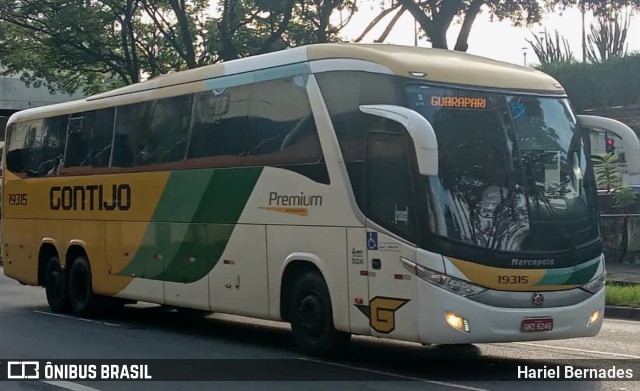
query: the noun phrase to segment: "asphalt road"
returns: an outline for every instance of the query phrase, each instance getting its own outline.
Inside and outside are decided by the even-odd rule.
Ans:
[[[525,366],[533,360],[547,364],[550,369],[569,360],[583,360],[591,365],[602,363],[624,367],[626,362],[613,362],[609,360],[640,360],[640,322],[606,319],[602,331],[596,338],[526,343],[494,344],[481,344],[463,349],[426,348],[421,345],[386,341],[356,336],[342,360],[320,360],[301,356],[294,348],[287,325],[217,314],[205,318],[189,316],[157,306],[141,304],[127,306],[121,313],[99,320],[90,321],[50,313],[42,288],[23,286],[5,277],[0,266],[0,360],[25,359],[223,359],[219,363],[228,363],[227,359],[254,359],[238,361],[234,374],[240,379],[226,382],[195,382],[155,381],[143,383],[127,381],[113,382],[79,381],[70,382],[22,381],[0,382],[0,391],[28,390],[33,391],[124,391],[133,390],[182,391],[223,389],[228,390],[325,390],[338,389],[346,391],[432,390],[437,391],[470,390],[514,391],[539,390],[640,390],[640,381],[506,381],[493,379],[513,375],[513,364]],[[255,381],[263,366],[277,376],[285,377],[296,373],[299,381]],[[468,361],[449,360],[445,371],[440,363],[451,357],[477,359],[481,364],[468,367]],[[639,377],[640,369],[637,361],[634,367]]]

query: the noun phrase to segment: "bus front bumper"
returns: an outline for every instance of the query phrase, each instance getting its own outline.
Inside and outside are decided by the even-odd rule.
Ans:
[[[418,295],[421,299],[419,306],[419,332],[420,342],[428,344],[459,344],[547,340],[596,336],[601,328],[604,315],[604,289],[576,305],[551,308],[540,307],[534,308],[504,308],[494,307],[479,303],[432,285],[422,280],[418,280]],[[598,320],[589,325],[588,323],[596,311],[600,311]],[[522,331],[523,327],[531,331]],[[522,324],[526,320],[527,325]]]

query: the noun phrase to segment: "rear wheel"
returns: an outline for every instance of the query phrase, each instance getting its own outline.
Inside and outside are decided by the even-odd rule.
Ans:
[[[350,340],[350,334],[336,330],[333,323],[332,307],[329,292],[324,280],[317,272],[307,272],[296,281],[293,288],[290,311],[292,332],[297,345],[304,353],[317,356],[325,356],[343,347]]]
[[[62,270],[58,256],[53,256],[48,260],[45,272],[45,277],[44,285],[48,304],[54,313],[62,313],[69,312],[70,308],[70,304],[67,286],[67,274]]]
[[[74,260],[69,272],[69,297],[73,313],[78,316],[88,318],[95,316],[98,305],[98,297],[93,293],[92,284],[92,277],[89,263],[85,257],[79,256]]]

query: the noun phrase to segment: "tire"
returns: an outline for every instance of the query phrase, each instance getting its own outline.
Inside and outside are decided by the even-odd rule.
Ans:
[[[303,353],[314,356],[327,356],[344,347],[350,338],[350,334],[342,332],[336,330],[333,323],[332,307],[329,292],[324,280],[317,272],[307,272],[296,281],[293,288],[289,312],[292,331],[294,339],[298,347]]]
[[[62,270],[58,256],[53,256],[48,260],[45,272],[44,281],[43,285],[44,285],[47,301],[50,308],[54,313],[67,313],[71,310],[67,286],[67,273]]]
[[[68,272],[68,277],[69,297],[72,311],[76,316],[84,318],[90,318],[96,316],[98,304],[98,297],[93,293],[92,284],[92,277],[89,263],[85,257],[79,256],[74,260],[72,265]]]

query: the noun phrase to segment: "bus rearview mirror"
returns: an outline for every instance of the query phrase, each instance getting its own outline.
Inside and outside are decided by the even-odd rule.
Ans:
[[[640,174],[640,142],[636,134],[630,127],[619,121],[609,118],[599,116],[583,115],[576,115],[580,124],[585,127],[597,130],[610,132],[616,134],[621,139],[625,154],[625,159],[627,163],[627,174],[634,175]]]
[[[392,105],[361,105],[360,110],[365,113],[388,119],[401,124],[408,132],[413,141],[420,174],[427,176],[438,176],[438,151],[437,140],[435,132],[429,121],[416,111],[405,107]]]

